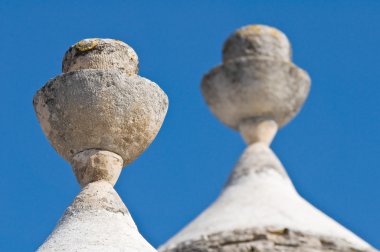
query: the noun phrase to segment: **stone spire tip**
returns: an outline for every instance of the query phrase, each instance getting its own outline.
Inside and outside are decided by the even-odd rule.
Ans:
[[[138,74],[138,57],[135,51],[127,44],[119,40],[94,38],[88,38],[80,41],[70,47],[65,54],[62,63],[62,72],[65,73],[85,69],[108,69],[119,70],[128,74],[129,75]]]
[[[226,125],[241,132],[244,139],[248,144],[262,142],[269,145],[274,137],[278,128],[283,126],[293,118],[301,108],[308,95],[310,87],[310,79],[307,73],[291,62],[291,46],[286,36],[277,29],[262,25],[250,25],[239,29],[226,40],[223,50],[223,63],[213,69],[203,77],[201,88],[206,101],[214,115]]]
[[[291,45],[286,35],[276,28],[264,25],[248,25],[237,30],[225,41],[223,49],[223,61],[233,60],[237,58],[249,56],[259,58],[265,58],[282,61],[291,62]]]

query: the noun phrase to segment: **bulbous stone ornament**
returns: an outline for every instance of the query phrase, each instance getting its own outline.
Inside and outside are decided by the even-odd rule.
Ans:
[[[51,144],[60,155],[70,163],[78,181],[83,189],[68,209],[47,241],[40,247],[40,251],[143,251],[156,251],[153,247],[140,235],[127,209],[113,188],[123,167],[138,157],[155,138],[164,120],[168,107],[168,98],[158,85],[148,79],[138,76],[138,58],[134,50],[128,45],[118,40],[93,38],[82,40],[69,48],[64,57],[62,65],[63,73],[48,81],[35,95],[33,101],[35,110],[43,131]]]
[[[109,39],[92,39],[82,41],[73,46],[66,52],[63,62],[64,73],[48,81],[48,83],[38,91],[33,100],[36,113],[45,134],[58,153],[71,163],[74,156],[83,151],[91,149],[107,150],[121,156],[125,165],[131,162],[145,150],[155,137],[161,126],[167,111],[168,101],[166,94],[161,90],[157,84],[137,75],[137,56],[131,47],[121,42]]]
[[[281,127],[291,120],[301,108],[310,90],[310,79],[307,73],[291,62],[291,49],[290,44],[286,36],[275,28],[259,25],[254,25],[241,28],[231,35],[225,43],[223,51],[223,63],[213,69],[204,76],[201,87],[203,95],[212,112],[226,125],[241,132],[245,140],[250,143],[260,139],[269,144],[275,134],[277,127]],[[245,131],[258,127],[267,131],[267,136],[261,136],[253,135],[256,130],[249,132]],[[272,121],[272,123],[265,123],[264,126],[259,126],[264,121]]]

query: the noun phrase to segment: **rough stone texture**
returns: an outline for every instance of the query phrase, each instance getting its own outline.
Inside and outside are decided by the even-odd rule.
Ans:
[[[310,86],[310,79],[307,73],[290,63],[281,61],[276,61],[269,59],[259,59],[251,57],[241,57],[237,59],[229,61],[213,69],[203,79],[202,86],[202,92],[209,107],[216,117],[231,128],[238,129],[239,124],[242,120],[251,119],[267,119],[276,121],[280,128],[295,116],[302,106],[309,92]]]
[[[66,73],[52,79],[38,91],[33,100],[36,113],[45,134],[58,153],[71,163],[74,155],[88,149],[97,149],[110,151],[122,156],[125,165],[132,161],[145,150],[155,137],[161,126],[167,111],[168,99],[165,93],[154,83],[138,75],[129,76],[116,70],[85,69],[84,70]]]
[[[86,39],[81,41],[70,47],[64,56],[62,64],[62,71],[63,73],[85,69],[98,69],[109,70],[107,69],[119,70],[129,75],[138,74],[138,57],[134,50],[130,46],[120,40],[92,38],[94,39]]]
[[[197,240],[183,242],[178,244],[175,248],[164,250],[168,252],[255,252],[375,252],[375,250],[370,248],[364,249],[358,249],[357,247],[342,239],[321,236],[294,231],[286,229],[266,228],[268,229],[251,229],[226,232],[222,232],[204,236]]]
[[[223,53],[223,61],[233,60],[240,57],[251,56],[258,58],[268,58],[273,60],[290,62],[291,58],[291,46],[285,34],[275,28],[263,25],[249,25],[239,29],[230,36],[224,44]]]
[[[75,155],[72,160],[72,168],[81,187],[85,187],[87,184],[101,180],[107,181],[113,186],[114,186],[119,177],[120,174],[123,167],[123,159],[118,155],[114,153],[107,151],[92,149],[90,150],[86,150]]]
[[[116,192],[111,184],[105,181],[98,181],[87,185],[75,199],[73,203],[67,208],[63,216],[52,233],[38,251],[115,251],[138,252],[152,252],[156,251],[139,233],[137,228],[128,210]]]
[[[293,118],[301,108],[309,92],[310,86],[310,78],[306,72],[291,63],[291,46],[286,36],[275,28],[262,25],[250,25],[239,29],[228,38],[223,49],[223,63],[213,69],[203,77],[201,88],[203,95],[212,112],[226,125],[237,130],[241,122],[245,120],[257,121],[268,120],[273,120],[281,127]]]
[[[332,249],[329,251],[374,251],[368,244],[311,205],[298,194],[281,163],[267,145],[263,143],[256,143],[247,147],[236,166],[220,197],[193,221],[159,249],[163,252],[173,251],[316,251],[320,244],[316,244],[313,250],[301,250],[311,241],[321,237],[333,242],[332,246],[338,246],[341,250]],[[243,234],[247,232],[251,235],[262,234],[260,230],[291,230],[292,235],[289,239],[285,236],[280,239],[286,242],[299,242],[296,247],[294,243],[292,247],[282,247],[273,241],[263,239],[259,241],[251,240],[246,241]],[[307,244],[300,240],[303,234],[307,239]],[[236,240],[231,244],[226,243],[227,239]],[[243,249],[251,246],[258,250]],[[352,248],[352,250],[346,250],[342,248]]]

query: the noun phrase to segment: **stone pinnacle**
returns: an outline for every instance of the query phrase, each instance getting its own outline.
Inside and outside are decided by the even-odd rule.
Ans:
[[[109,177],[112,183],[122,167],[131,162],[144,151],[153,140],[160,129],[168,107],[168,99],[164,92],[154,83],[137,75],[138,71],[138,57],[131,47],[120,41],[109,39],[87,39],[81,41],[69,48],[64,57],[62,67],[64,73],[52,79],[35,94],[34,101],[34,106],[43,131],[57,152],[73,165],[73,169],[81,185],[97,180]]]
[[[65,213],[53,232],[39,250],[46,251],[154,251],[156,250],[140,235],[125,205],[113,188],[123,167],[138,157],[154,139],[162,124],[168,108],[168,98],[158,85],[148,79],[138,76],[138,56],[129,45],[117,40],[92,38],[83,40],[70,47],[65,54],[62,64],[62,74],[48,81],[35,95],[33,101],[35,110],[43,131],[51,144],[60,155],[70,163],[82,190]]]
[[[221,122],[234,129],[239,131],[248,145],[239,159],[219,197],[205,210],[167,242],[158,249],[162,252],[181,252],[185,251],[210,252],[253,252],[310,252],[321,251],[338,252],[356,251],[364,252],[375,251],[370,245],[314,207],[299,195],[281,163],[269,146],[278,129],[291,120],[301,108],[308,94],[310,87],[310,79],[307,73],[292,63],[290,43],[284,34],[276,29],[261,24],[240,28],[230,36],[225,43],[223,51],[223,63],[205,74],[201,86],[203,95],[212,112]]]
[[[278,127],[281,127],[291,120],[301,108],[309,92],[310,86],[310,79],[307,73],[291,62],[291,46],[286,36],[276,28],[260,25],[253,25],[243,27],[232,34],[224,44],[223,53],[223,63],[213,69],[204,76],[202,83],[202,92],[212,112],[226,125],[241,132],[244,139],[248,144],[262,142],[269,145],[276,133]]]

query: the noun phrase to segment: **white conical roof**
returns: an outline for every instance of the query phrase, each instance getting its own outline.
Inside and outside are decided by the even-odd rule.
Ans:
[[[117,251],[140,252],[152,252],[156,251],[140,234],[128,210],[111,184],[105,181],[98,181],[87,185],[79,194],[71,205],[67,209],[53,232],[37,251]]]
[[[313,243],[321,243],[308,246],[320,246],[324,239],[336,244],[329,245],[340,246],[340,249],[328,251],[349,251],[345,249],[356,249],[366,251],[372,249],[368,244],[314,207],[298,194],[280,162],[268,146],[262,143],[257,143],[251,145],[246,149],[235,168],[231,177],[219,198],[207,209],[186,227],[159,249],[161,251],[180,251],[191,248],[201,251],[215,251],[211,247],[217,248],[225,246],[221,243],[232,244],[247,243],[262,239],[267,243],[271,240],[270,234],[287,235],[289,231],[302,235],[303,239],[308,236],[313,237]],[[266,237],[257,238],[258,233]],[[278,251],[276,250],[257,250],[261,251]],[[300,251],[310,251],[308,250],[296,250]],[[190,249],[189,251],[199,251]]]

